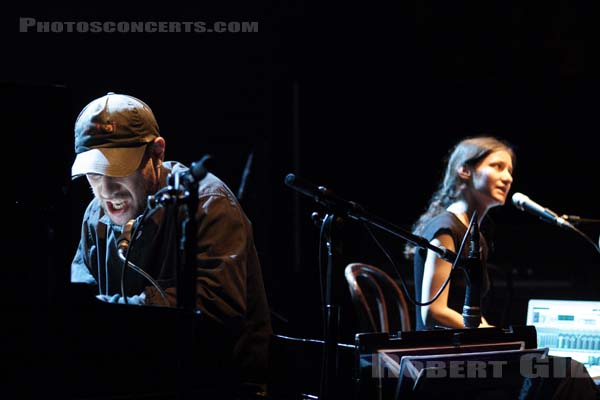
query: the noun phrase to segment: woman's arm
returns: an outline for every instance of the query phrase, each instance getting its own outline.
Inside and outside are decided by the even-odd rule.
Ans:
[[[421,307],[423,321],[427,327],[433,327],[437,325],[452,328],[464,328],[462,315],[448,307],[448,299],[450,284],[448,284],[437,299],[431,305]],[[433,251],[428,250],[424,268],[422,286],[422,302],[428,301],[433,298],[448,277],[450,273],[452,265],[448,262],[440,258]],[[433,245],[455,251],[452,237],[446,233],[442,233],[435,237],[431,242]]]

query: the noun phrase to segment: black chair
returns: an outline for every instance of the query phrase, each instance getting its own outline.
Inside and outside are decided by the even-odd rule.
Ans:
[[[358,315],[358,319],[362,329],[366,332],[379,332],[394,333],[400,331],[411,331],[410,313],[403,292],[393,279],[385,272],[373,266],[362,263],[350,263],[345,269],[345,277],[348,283],[352,300]]]

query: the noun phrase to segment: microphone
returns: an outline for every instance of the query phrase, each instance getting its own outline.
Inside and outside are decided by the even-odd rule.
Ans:
[[[135,223],[135,219],[131,219],[123,226],[123,230],[117,241],[117,245],[119,254],[123,256],[126,254],[130,242],[134,223]]]
[[[192,163],[188,170],[184,172],[170,172],[167,177],[167,182],[169,189],[173,189],[179,192],[182,188],[187,190],[196,185],[205,178],[209,171],[209,164],[212,164],[213,157],[211,155],[207,154],[197,161]],[[164,195],[157,199],[156,193],[150,200],[150,204],[153,206],[167,202],[177,201],[180,197],[172,193],[170,194]],[[157,194],[161,192],[161,188]]]
[[[362,208],[360,205],[354,202],[346,200],[338,196],[324,186],[318,186],[310,182],[291,173],[285,177],[285,184],[289,187],[311,198],[316,202],[325,206],[342,209],[346,211],[361,210]]]
[[[513,194],[512,201],[516,208],[522,211],[525,211],[537,216],[544,221],[566,229],[574,229],[573,225],[568,222],[564,218],[560,217],[554,212],[540,205],[532,200],[527,196],[518,192]]]
[[[466,284],[465,297],[462,314],[464,326],[467,328],[477,328],[481,322],[481,289],[483,276],[482,273],[482,265],[480,255],[479,230],[476,218],[476,211],[472,218],[474,219],[469,244],[469,250],[464,269],[466,273]]]
[[[190,167],[190,172],[192,177],[198,182],[202,180],[209,173],[208,168],[211,163],[214,157],[208,154],[203,156],[200,160],[192,163]]]

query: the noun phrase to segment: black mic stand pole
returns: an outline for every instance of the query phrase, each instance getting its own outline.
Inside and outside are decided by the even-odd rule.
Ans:
[[[178,207],[183,205],[184,211],[182,221],[176,228],[179,253],[176,274],[177,326],[179,339],[176,345],[178,357],[177,388],[177,399],[182,400],[190,399],[193,389],[192,383],[187,375],[192,369],[192,354],[194,354],[194,341],[195,335],[194,322],[195,298],[196,294],[195,281],[194,240],[197,225],[195,215],[198,203],[198,183],[193,178],[189,179],[181,173],[171,173],[167,179],[170,190],[174,193],[172,205],[176,208],[176,214],[178,214]]]
[[[211,158],[207,154],[199,161],[192,164],[189,170],[184,172],[170,173],[167,178],[167,187],[160,191],[160,196],[155,195],[153,200],[154,204],[167,205],[175,207],[184,206],[185,212],[181,224],[176,233],[179,245],[179,264],[177,269],[176,286],[176,292],[178,315],[178,329],[180,339],[176,345],[178,349],[179,359],[178,387],[177,391],[179,400],[191,398],[193,387],[193,381],[189,379],[188,375],[192,370],[195,338],[198,328],[197,324],[196,295],[196,245],[197,223],[195,216],[198,205],[198,193],[199,183],[204,179],[208,172],[204,164]]]
[[[182,253],[180,259],[181,265],[177,273],[177,306],[180,311],[180,323],[182,339],[180,343],[180,373],[183,380],[179,390],[180,399],[191,399],[193,390],[193,381],[188,374],[194,369],[194,343],[200,327],[196,317],[198,313],[196,309],[196,240],[197,230],[196,211],[199,203],[198,194],[199,183],[204,179],[208,172],[204,164],[211,157],[206,155],[199,161],[192,164],[189,171],[179,174],[179,180],[183,182],[182,187],[185,194],[185,204],[186,212],[181,224],[179,248]],[[186,322],[191,317],[191,324]]]
[[[339,305],[334,302],[334,249],[333,234],[334,222],[336,219],[335,215],[332,211],[323,218],[321,230],[324,234],[325,243],[327,254],[326,283],[325,281],[325,331],[320,388],[320,394],[319,399],[328,399],[333,397],[338,379],[338,363],[337,342],[339,338],[339,330],[340,312]]]
[[[575,215],[562,215],[561,218],[562,218],[566,221],[570,222],[570,223],[575,225],[580,224],[600,224],[600,219],[598,219],[586,218]]]
[[[178,271],[177,282],[177,305],[179,309],[192,312],[196,310],[196,245],[197,223],[195,216],[199,201],[198,196],[199,183],[206,177],[208,171],[205,165],[212,157],[206,154],[202,159],[192,164],[189,170],[183,173],[173,174],[173,179],[181,185],[181,190],[185,193],[184,197],[185,201],[186,213],[181,225],[180,249],[182,253],[182,264]]]

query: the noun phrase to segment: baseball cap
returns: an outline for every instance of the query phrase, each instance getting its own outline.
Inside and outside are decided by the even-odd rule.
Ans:
[[[147,145],[160,136],[158,124],[150,107],[142,101],[132,96],[110,92],[104,96],[96,99],[83,108],[75,123],[75,149],[76,157],[72,167],[71,175],[73,179],[88,173],[100,174],[115,177],[122,177],[130,175],[137,169],[144,155]]]

